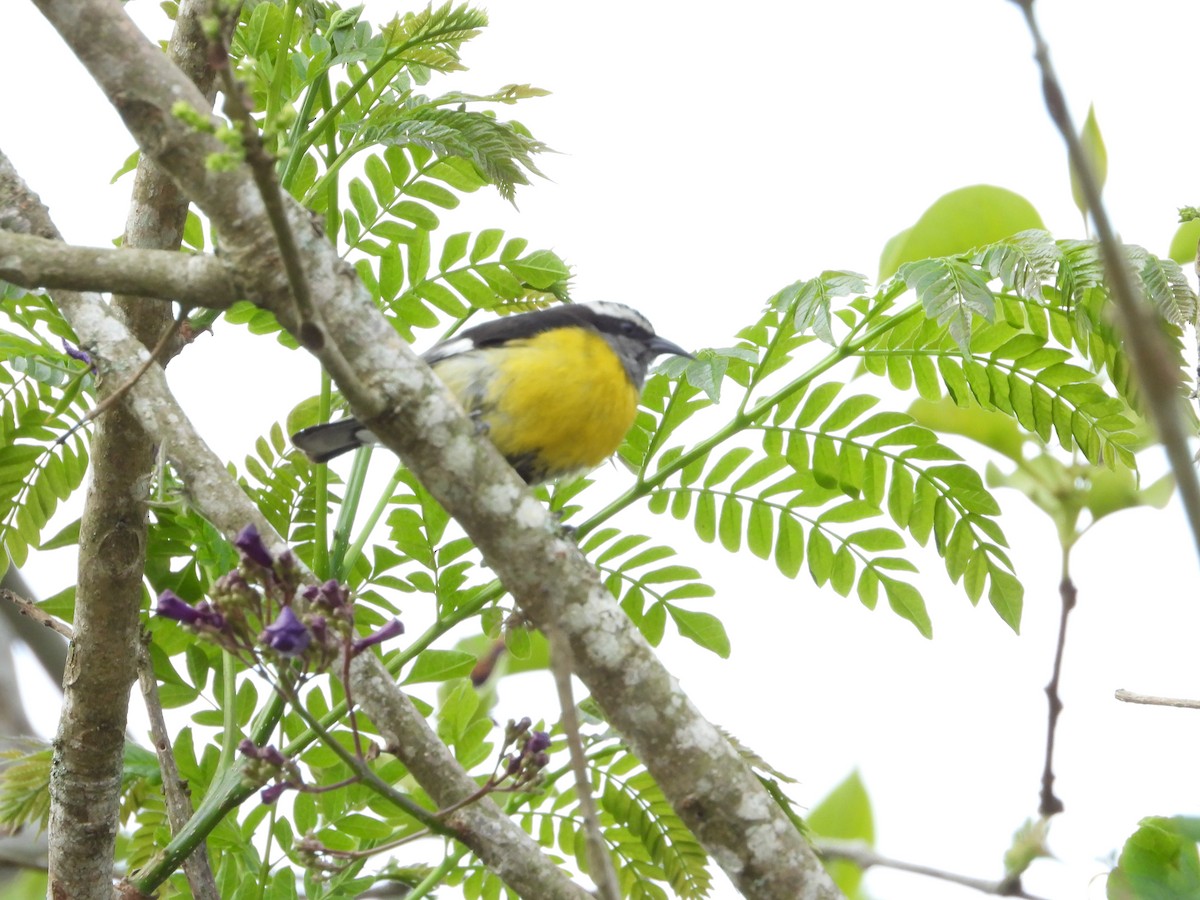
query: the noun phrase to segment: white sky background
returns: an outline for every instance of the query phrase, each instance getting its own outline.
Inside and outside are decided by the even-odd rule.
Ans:
[[[492,194],[442,216],[450,231],[497,225],[557,251],[576,268],[575,298],[627,301],[648,313],[661,333],[689,347],[727,345],[777,288],[829,268],[849,268],[874,276],[882,245],[948,189],[993,183],[1025,195],[1058,238],[1083,236],[1071,199],[1062,144],[1045,113],[1021,11],[1006,0],[733,4],[492,0],[490,29],[464,49],[468,72],[435,82],[429,89],[483,91],[514,82],[534,82],[554,95],[503,110],[561,153],[539,161],[551,179],[519,192],[519,214]],[[982,877],[998,877],[1010,834],[1036,811],[1045,735],[1045,698],[1059,610],[1057,545],[1052,526],[1012,492],[1000,492],[1005,528],[1027,593],[1021,636],[1016,638],[985,603],[974,609],[937,563],[925,565],[919,580],[935,625],[931,643],[882,605],[874,613],[813,585],[806,573],[786,582],[769,564],[696,544],[682,523],[633,516],[621,522],[673,545],[719,589],[708,608],[724,618],[734,646],[729,662],[668,637],[665,660],[707,715],[799,781],[791,795],[808,806],[858,766],[875,803],[879,850],[887,855]],[[1066,812],[1054,820],[1050,843],[1060,861],[1039,861],[1025,879],[1027,890],[1048,897],[1102,897],[1102,883],[1090,881],[1146,814],[1200,813],[1195,757],[1200,724],[1194,712],[1126,706],[1112,699],[1115,688],[1195,697],[1196,559],[1177,506],[1165,512],[1135,510],[1104,522],[1077,547],[1072,568],[1080,593],[1067,648],[1056,772]],[[1109,152],[1109,211],[1124,238],[1165,255],[1180,205],[1200,203],[1194,173],[1200,126],[1191,107],[1200,4],[1178,0],[1133,5],[1112,0],[1041,0],[1041,22],[1077,121],[1094,101]],[[107,182],[133,146],[107,103],[29,3],[7,7],[1,145],[73,242],[105,244],[121,231],[131,181]],[[219,455],[241,460],[260,431],[317,388],[315,362],[227,329],[199,342],[171,366],[171,383]],[[962,898],[974,892],[909,875],[876,870],[866,884],[876,898]],[[72,563],[60,554],[33,559],[25,572],[43,597],[72,581]],[[506,684],[499,716],[555,716],[553,708],[533,709]],[[144,21],[159,22],[152,3],[129,4]],[[368,17],[388,18],[392,4],[367,2]],[[1152,453],[1146,464],[1157,475],[1163,462]]]

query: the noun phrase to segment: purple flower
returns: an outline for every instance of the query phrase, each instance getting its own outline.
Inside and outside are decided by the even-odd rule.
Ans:
[[[155,609],[156,614],[162,617],[171,619],[191,627],[208,626],[217,630],[224,629],[225,618],[213,609],[207,601],[202,601],[195,606],[189,605],[168,588],[159,595]]]
[[[320,586],[308,585],[301,590],[301,596],[312,605],[334,612],[344,609],[349,604],[349,591],[334,579],[330,579]]]
[[[318,615],[312,615],[308,617],[308,627],[315,640],[320,644],[324,644],[328,636],[328,630],[326,616]]]
[[[356,656],[369,647],[404,633],[404,625],[397,619],[392,619],[373,634],[367,637],[353,641],[351,647],[351,657]]]
[[[64,338],[62,341],[62,346],[69,357],[85,363],[91,370],[94,374],[96,371],[96,367],[91,356],[85,351],[72,345]]]
[[[524,752],[531,755],[545,751],[549,748],[551,741],[548,733],[541,731],[532,731],[524,746]]]
[[[312,636],[310,632],[298,618],[290,606],[284,606],[275,622],[265,628],[260,640],[276,652],[286,657],[298,656],[309,646]]]
[[[265,568],[269,569],[273,568],[274,560],[253,523],[244,527],[233,542],[240,552],[244,561],[251,561]]]
[[[247,737],[238,744],[238,750],[248,758],[262,761],[274,767],[282,768],[287,764],[287,760],[283,755],[273,744],[261,747],[254,743]]]
[[[261,802],[266,805],[271,805],[287,790],[293,787],[289,782],[277,782],[273,784],[263,788],[260,794]]]

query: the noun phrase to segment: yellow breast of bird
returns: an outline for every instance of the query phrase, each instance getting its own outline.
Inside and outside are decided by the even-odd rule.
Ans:
[[[603,338],[587,329],[558,329],[496,347],[470,352],[441,361],[433,368],[469,412],[482,421],[492,442],[526,480],[537,481],[592,468],[614,452],[633,423],[638,404],[638,391],[630,382],[619,359]]]

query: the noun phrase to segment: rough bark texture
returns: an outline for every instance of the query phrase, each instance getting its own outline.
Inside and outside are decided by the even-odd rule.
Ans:
[[[839,896],[814,853],[729,744],[682,693],[570,541],[561,540],[547,514],[490,445],[480,439],[439,382],[416,358],[374,307],[329,243],[312,228],[306,213],[292,203],[288,215],[310,283],[317,320],[328,340],[318,355],[359,418],[396,451],[470,534],[502,581],[535,622],[555,622],[570,641],[580,676],[656,777],[675,808],[746,896],[765,898],[825,898]],[[114,0],[38,0],[39,6],[110,97],[136,139],[220,227],[230,259],[250,297],[295,328],[288,288],[261,202],[247,171],[212,173],[203,165],[206,154],[220,147],[185,128],[169,111],[180,100],[199,108],[197,92],[137,32]],[[203,495],[206,485],[192,483],[193,496]]]
[[[112,865],[130,686],[136,674],[140,607],[147,535],[147,513],[157,448],[130,406],[120,401],[98,419],[91,444],[91,474],[81,523],[74,640],[70,647],[63,680],[64,700],[52,761],[49,862],[50,896],[69,898],[105,898],[111,895]],[[139,163],[123,245],[178,250],[188,203],[177,187],[148,156]],[[137,341],[152,346],[171,324],[170,307],[119,295],[112,302]],[[192,50],[192,77],[204,79],[204,56],[194,4],[185,4],[179,17],[173,57]],[[212,880],[202,850],[189,873],[197,883]],[[121,387],[121,380],[101,378],[98,392],[101,400]],[[45,238],[58,237],[47,216],[35,232]]]
[[[119,404],[98,420],[91,444],[92,468],[81,525],[74,640],[70,646],[63,683],[64,701],[54,748],[50,786],[50,892],[54,898],[105,898],[111,894],[112,866],[129,691],[136,672],[139,606],[145,550],[149,467],[153,465],[154,447],[143,438],[136,444],[129,440],[130,434],[142,435],[136,417]]]

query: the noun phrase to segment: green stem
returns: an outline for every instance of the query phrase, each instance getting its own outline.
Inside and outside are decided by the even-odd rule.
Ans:
[[[239,731],[236,719],[236,674],[234,666],[235,660],[232,654],[223,650],[221,654],[222,664],[222,681],[224,701],[223,706],[223,725],[222,746],[219,761],[219,768],[223,770],[229,768],[234,762]]]
[[[373,448],[368,445],[356,451],[350,474],[346,484],[344,496],[340,506],[338,520],[334,532],[330,563],[331,577],[345,582],[347,573],[344,564],[355,517],[359,506]]]
[[[435,812],[428,810],[381,779],[362,758],[356,755],[337,740],[314,718],[289,686],[280,684],[276,687],[291,705],[294,712],[301,717],[319,739],[341,759],[360,780],[365,785],[407,813],[431,831],[446,836],[455,837],[455,832],[442,821]]]
[[[195,848],[214,830],[224,817],[257,791],[259,787],[243,780],[243,765],[239,762],[220,772],[215,781],[208,788],[201,803],[189,821],[148,866],[130,879],[133,886],[141,895],[150,896],[178,869]],[[273,692],[269,701],[252,724],[250,738],[256,745],[266,744],[284,712],[284,700]]]
[[[269,820],[266,832],[266,844],[262,852],[260,872],[258,879],[258,896],[260,900],[265,897],[268,884],[271,866],[270,857],[270,847],[273,841],[274,833],[274,827],[278,806],[273,804],[268,815]]]
[[[282,180],[287,184],[294,175],[294,172],[305,152],[329,129],[336,118],[345,107],[370,81],[383,67],[391,63],[414,44],[411,40],[386,53],[361,76],[352,83],[343,95],[333,104],[310,126],[304,129],[293,129],[294,142],[292,154],[289,156]],[[328,70],[323,74],[327,81]],[[428,40],[428,36],[421,39]]]
[[[345,574],[352,571],[363,551],[365,545],[377,524],[390,504],[401,481],[402,474],[405,470],[403,466],[398,466],[388,484],[380,494],[375,506],[372,510],[354,542],[345,553],[340,568]]]
[[[833,350],[806,372],[758,402],[748,410],[739,411],[732,419],[708,438],[647,478],[640,478],[633,486],[576,528],[575,535],[577,541],[622,510],[664,483],[670,476],[711,452],[716,447],[740,432],[749,424],[757,420],[794,392],[804,388],[818,377],[853,355],[912,315],[922,312],[919,304],[914,304],[907,309],[867,330],[858,340],[849,340]]]
[[[280,40],[280,53],[276,58],[266,102],[266,128],[272,130],[282,103],[282,96],[284,77],[289,65],[298,0],[288,0],[283,13],[284,25]]]
[[[328,519],[328,466],[315,464],[312,468],[314,487],[314,505],[315,517],[314,530],[313,571],[319,579],[326,580],[331,577],[329,550]],[[320,392],[318,407],[318,421],[328,421],[330,414],[332,389],[330,376],[322,369]]]
[[[405,895],[407,900],[419,900],[430,895],[431,891],[438,886],[445,877],[470,850],[464,845],[452,845],[444,856],[442,861],[423,879]]]

